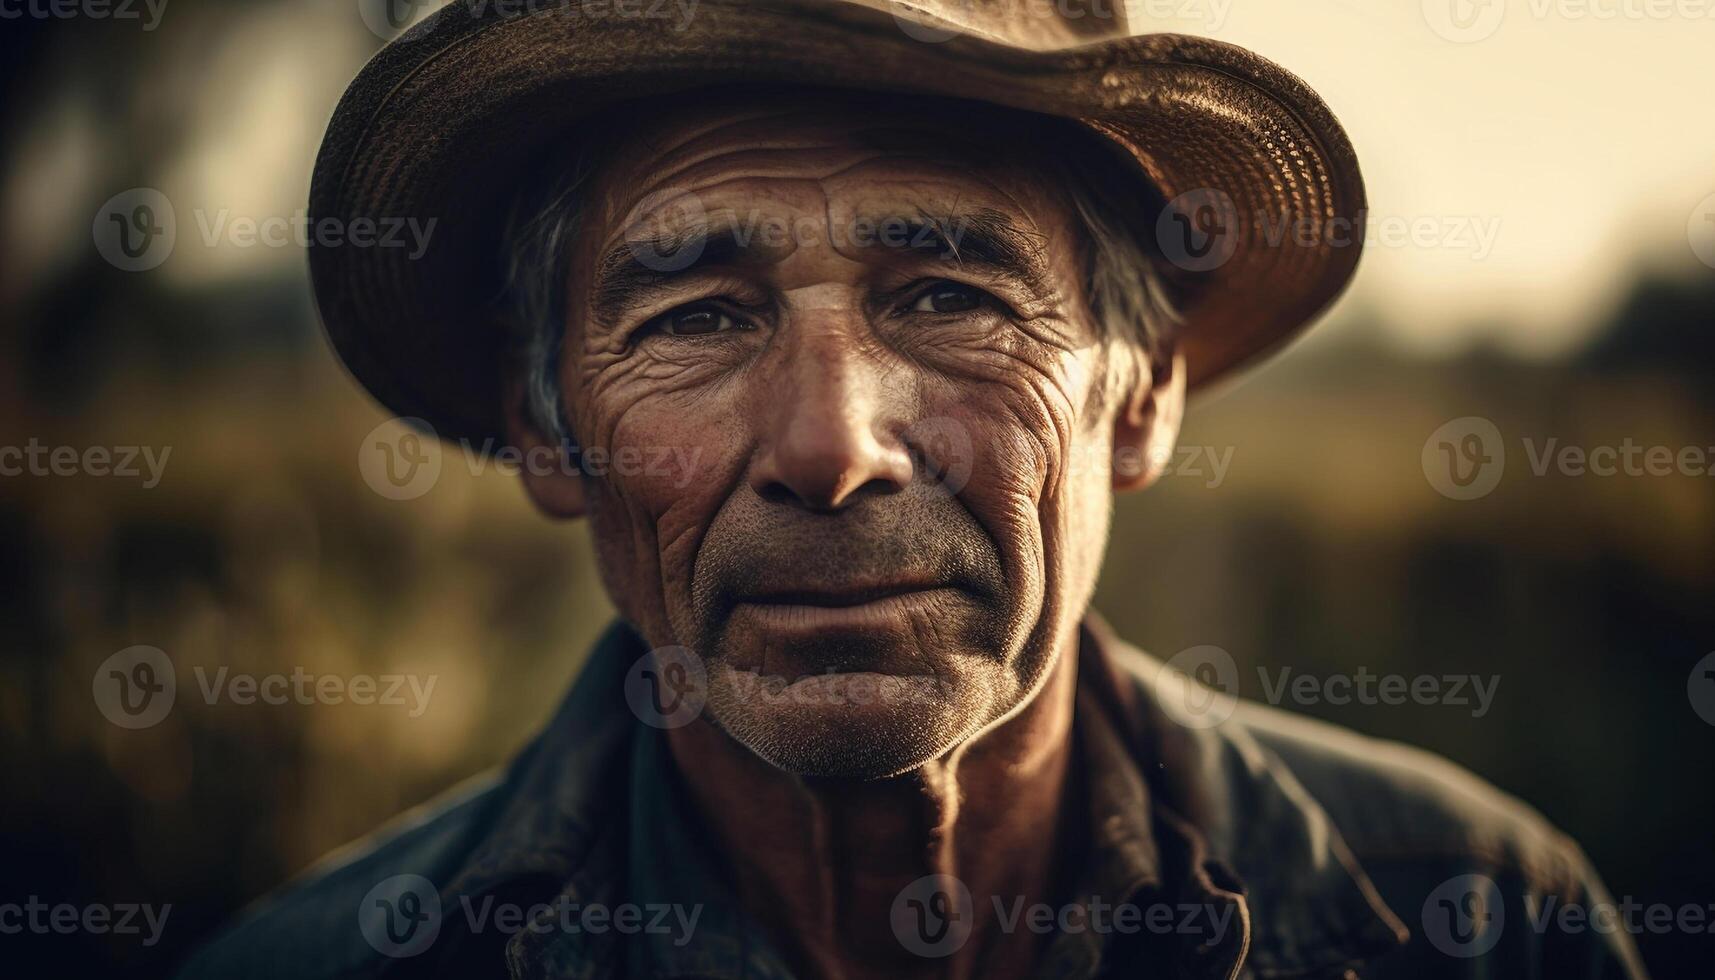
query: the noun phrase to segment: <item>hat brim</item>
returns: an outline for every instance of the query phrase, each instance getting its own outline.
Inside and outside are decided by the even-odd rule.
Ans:
[[[368,238],[313,235],[308,256],[317,302],[329,339],[350,371],[390,412],[427,421],[442,436],[504,445],[503,356],[506,337],[490,312],[498,279],[498,225],[532,153],[565,135],[579,120],[622,101],[735,83],[817,86],[968,99],[1078,121],[1123,147],[1171,210],[1140,234],[1164,246],[1178,269],[1189,387],[1201,388],[1295,336],[1346,287],[1361,253],[1365,197],[1355,153],[1329,109],[1301,80],[1242,47],[1169,33],[1142,35],[1055,51],[1028,50],[967,34],[930,44],[913,37],[887,11],[828,0],[700,0],[689,30],[668,20],[588,16],[577,3],[546,4],[527,16],[500,17],[500,5],[452,4],[382,50],[360,71],[335,110],[317,160],[310,194],[311,227],[363,228]],[[425,248],[379,247],[409,219],[435,222]]]

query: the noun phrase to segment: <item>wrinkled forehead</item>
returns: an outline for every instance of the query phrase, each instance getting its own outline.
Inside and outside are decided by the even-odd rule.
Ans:
[[[783,207],[827,207],[860,216],[881,215],[913,207],[940,214],[958,211],[1002,211],[1038,225],[1065,204],[1044,152],[1061,123],[993,106],[951,100],[814,90],[783,91],[725,90],[639,103],[611,139],[605,163],[597,173],[600,223],[610,228],[689,193],[704,203],[728,207],[753,199]]]

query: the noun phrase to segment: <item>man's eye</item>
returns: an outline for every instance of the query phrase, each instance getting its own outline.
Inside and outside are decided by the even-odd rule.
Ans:
[[[690,306],[670,311],[654,319],[649,326],[653,330],[673,336],[698,336],[715,334],[744,329],[746,325],[718,308],[710,306]]]
[[[911,308],[913,312],[948,313],[966,312],[981,307],[986,294],[977,288],[953,282],[938,282],[919,295]]]

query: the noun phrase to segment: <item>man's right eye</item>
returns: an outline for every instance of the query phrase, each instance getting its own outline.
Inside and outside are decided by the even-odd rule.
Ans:
[[[712,335],[741,330],[750,329],[750,325],[715,306],[704,304],[698,304],[674,309],[651,320],[646,328],[646,333],[657,333],[683,337]]]

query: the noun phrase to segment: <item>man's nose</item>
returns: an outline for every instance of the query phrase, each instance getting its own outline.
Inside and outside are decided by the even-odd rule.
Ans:
[[[897,434],[899,417],[888,391],[885,365],[839,336],[826,335],[800,343],[783,358],[784,377],[760,397],[765,423],[762,447],[751,473],[752,487],[765,499],[820,511],[837,510],[871,494],[890,494],[908,487],[913,475],[913,459]]]

